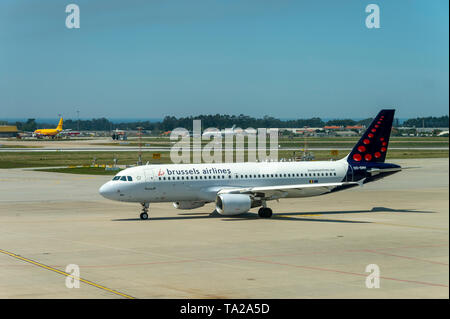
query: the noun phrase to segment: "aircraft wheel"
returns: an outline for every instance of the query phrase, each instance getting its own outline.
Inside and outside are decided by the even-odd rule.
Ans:
[[[272,210],[270,208],[266,207],[263,207],[259,209],[258,214],[261,218],[270,218],[272,215]]]
[[[148,218],[148,214],[144,212],[140,214],[140,218],[143,220],[149,219]]]

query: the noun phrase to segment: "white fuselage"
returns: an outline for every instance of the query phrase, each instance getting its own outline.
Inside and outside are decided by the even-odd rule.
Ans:
[[[338,161],[296,162],[221,163],[217,164],[175,164],[147,165],[130,168],[121,171],[113,179],[102,186],[99,191],[105,197],[109,199],[130,202],[150,203],[155,202],[211,202],[215,201],[218,191],[229,188],[239,188],[281,185],[292,185],[322,183],[335,183],[345,180],[349,164],[344,160]],[[312,189],[285,196],[288,197],[303,197],[320,195],[329,191],[318,188]]]

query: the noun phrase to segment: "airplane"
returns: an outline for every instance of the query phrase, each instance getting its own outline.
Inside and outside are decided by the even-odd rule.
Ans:
[[[33,132],[33,135],[38,137],[47,136],[54,138],[56,136],[64,129],[62,129],[63,123],[63,118],[61,117],[57,126],[55,129],[38,129]]]
[[[165,164],[137,166],[123,170],[99,188],[99,193],[104,197],[111,200],[140,203],[142,207],[141,220],[148,219],[149,204],[159,202],[172,202],[176,209],[192,209],[201,207],[210,202],[215,202],[217,212],[222,215],[229,216],[243,214],[255,207],[260,207],[257,214],[262,218],[271,218],[272,210],[267,206],[267,202],[286,198],[298,198],[323,195],[344,190],[372,182],[401,171],[403,167],[385,162],[395,109],[385,109],[380,111],[357,143],[346,157],[336,161],[280,162],[215,163],[209,164]]]

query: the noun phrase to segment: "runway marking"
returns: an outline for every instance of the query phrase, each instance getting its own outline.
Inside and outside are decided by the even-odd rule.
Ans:
[[[298,268],[312,270],[317,270],[322,271],[339,273],[358,276],[367,277],[367,274],[363,274],[359,273],[351,272],[325,268],[308,266],[296,265],[284,263],[274,262],[265,260],[261,260],[249,258],[242,257],[241,260],[271,264],[285,266]],[[400,279],[389,277],[380,276],[380,278],[388,280],[397,281],[401,282],[414,283],[424,285],[440,287],[444,287],[448,288],[448,285],[425,282],[410,280]]]
[[[393,226],[406,227],[422,229],[440,230],[448,231],[449,230],[448,228],[444,228],[427,226],[410,225],[400,224],[389,223],[379,222],[372,222],[370,223],[379,224]]]
[[[301,215],[276,215],[273,217],[277,218],[275,217],[290,218],[297,218],[310,217],[314,217],[321,216],[321,214],[303,214]]]
[[[360,253],[369,252],[389,255],[392,256],[427,262],[449,266],[447,265],[449,264],[411,257],[397,255],[379,252],[377,251],[384,250],[413,249],[421,248],[440,247],[448,247],[448,244],[435,244],[431,245],[403,246],[395,247],[377,248],[369,250],[365,249],[335,250],[329,250],[309,252],[279,254],[259,255],[247,256],[225,257],[209,259],[201,258],[162,261],[135,263],[100,265],[82,265],[81,268],[104,268],[125,267],[142,266],[149,265],[172,264],[184,263],[207,262],[238,260],[244,258],[251,259],[256,258],[279,257],[304,256],[307,255],[315,255],[343,253]],[[0,265],[0,266],[5,267],[13,266],[15,267],[20,265]],[[61,265],[51,265],[54,267],[64,267]]]
[[[369,221],[366,223],[377,224],[392,226],[405,227],[423,229],[440,230],[447,231],[450,229],[446,228],[437,227],[425,226],[411,225],[399,224],[391,223],[379,222],[375,222]],[[303,217],[317,217],[321,215],[319,214],[312,214],[310,215],[300,215],[296,216],[280,215],[276,215],[274,219],[277,217],[296,219],[303,219]],[[333,220],[338,221],[356,222],[354,221],[356,220],[346,219],[339,219],[333,218]],[[364,221],[357,221],[360,222],[367,222],[363,220]]]
[[[407,259],[420,261],[447,266],[449,266],[449,264],[447,263],[439,262],[430,260],[422,259],[414,257],[405,256],[393,254],[381,252],[376,251],[372,250],[364,250],[367,252],[378,254],[395,257]]]
[[[43,264],[35,261],[15,254],[4,250],[0,249],[0,253],[2,253],[23,261],[27,262],[45,269],[50,270],[59,274],[75,279],[75,277],[72,275],[63,271],[57,269]],[[129,299],[135,299],[135,297],[134,297],[106,287],[87,280],[82,278],[76,278],[77,279],[82,282],[95,287],[112,293]]]

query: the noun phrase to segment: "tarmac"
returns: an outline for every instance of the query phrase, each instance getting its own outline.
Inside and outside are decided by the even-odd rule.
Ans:
[[[95,138],[83,139],[74,138],[67,140],[31,139],[18,140],[0,139],[0,152],[32,152],[99,152],[136,152],[141,151],[166,152],[171,150],[173,146],[163,146],[147,141],[142,141],[142,147],[128,145],[128,143],[136,143],[139,141],[135,138],[131,138],[127,141],[114,142],[109,138]],[[389,149],[394,150],[415,150],[419,151],[428,150],[448,150],[448,146],[427,146],[428,142],[424,142],[422,146],[390,146]],[[313,151],[335,150],[342,151],[349,151],[352,147],[343,147],[338,145],[343,142],[336,141],[334,147],[308,147],[308,150]],[[288,151],[298,151],[303,147],[280,147],[279,150]],[[258,150],[250,148],[239,148],[235,147],[234,149],[243,151],[248,150]],[[192,147],[192,151],[200,151],[203,149]],[[408,142],[401,142],[408,145]]]
[[[150,220],[139,220],[140,205],[106,200],[98,194],[98,188],[111,177],[40,172],[20,169],[0,169],[0,298],[449,298],[449,158],[390,161],[405,166],[416,167],[364,186],[323,196],[268,202],[275,215],[270,219],[258,219],[255,208],[242,216],[226,217],[214,213],[214,204],[188,211],[177,210],[170,203],[150,204]],[[79,266],[80,288],[68,288],[66,284],[67,274],[75,274],[65,268],[71,264]],[[379,288],[367,288],[366,283],[370,274],[365,269],[374,263],[379,270]]]

